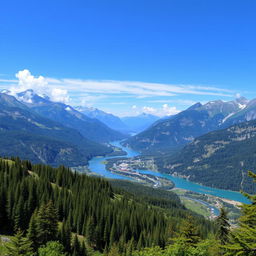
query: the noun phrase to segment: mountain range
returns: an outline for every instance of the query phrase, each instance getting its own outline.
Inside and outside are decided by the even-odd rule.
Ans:
[[[18,156],[32,161],[37,163],[39,162],[53,165],[66,164],[69,166],[85,165],[92,156],[106,154],[112,152],[111,148],[89,140],[82,136],[77,130],[69,128],[55,121],[45,118],[26,106],[26,105],[18,101],[15,97],[0,93],[0,144],[0,156]]]
[[[108,113],[105,112],[96,108],[88,107],[77,107],[76,109],[80,112],[91,118],[94,118],[100,120],[100,121],[113,129],[125,134],[131,134],[138,133],[146,129],[156,121],[160,118],[151,114],[143,113],[136,116],[132,116],[122,117],[120,118],[112,114]]]
[[[229,127],[230,125],[246,121],[253,120],[256,116],[256,100],[249,101],[244,98],[239,98],[233,101],[225,102],[220,100],[216,101],[212,101],[205,104],[197,103],[185,110],[175,115],[156,122],[147,129],[140,133],[126,140],[124,143],[134,149],[147,153],[161,153],[171,151],[175,151],[181,148],[185,145],[193,141],[197,137],[212,131]]]
[[[79,111],[79,112],[84,114],[85,115],[90,118],[96,119],[100,121],[109,127],[124,134],[128,134],[132,132],[131,131],[123,122],[120,118],[114,115],[92,107],[79,106],[75,108]]]
[[[70,128],[75,129],[81,133],[87,139],[101,143],[124,139],[126,136],[117,131],[112,129],[101,122],[97,119],[88,117],[82,113],[76,110],[71,106],[63,103],[50,101],[50,100],[47,96],[45,97],[40,96],[33,92],[33,90],[27,90],[17,94],[17,99],[18,99],[31,109],[42,116],[60,123]]]
[[[127,137],[132,130],[125,125],[120,118],[97,109],[88,109],[81,112],[69,105],[63,103],[51,101],[49,97],[45,95],[38,95],[31,89],[18,93],[14,96],[10,95],[10,91],[6,90],[0,94],[0,104],[1,108],[0,123],[0,132],[1,144],[0,155],[5,156],[17,156],[28,159],[35,163],[39,162],[52,165],[64,164],[68,166],[86,165],[88,160],[92,157],[98,155],[104,155],[112,152],[112,148],[105,144],[111,141],[121,140]],[[145,121],[148,124],[147,115],[144,115]],[[140,122],[143,123],[141,115]]]
[[[234,190],[242,189],[253,193],[255,189],[246,175],[246,171],[256,169],[255,152],[256,135],[256,100],[248,100],[244,98],[239,98],[233,101],[226,102],[219,100],[209,102],[205,104],[197,103],[185,110],[173,116],[161,119],[145,113],[135,117],[120,118],[100,110],[91,108],[75,108],[66,104],[52,101],[45,95],[38,95],[32,89],[17,94],[15,98],[6,92],[0,94],[0,156],[17,156],[30,160],[34,163],[43,163],[55,166],[61,164],[72,166],[86,165],[89,159],[95,156],[110,154],[113,150],[107,143],[116,140],[122,140],[128,137],[127,133],[145,130],[127,139],[123,143],[145,154],[154,155],[159,170],[165,172],[187,178],[192,181],[198,182],[208,186]],[[228,175],[229,179],[225,179]]]

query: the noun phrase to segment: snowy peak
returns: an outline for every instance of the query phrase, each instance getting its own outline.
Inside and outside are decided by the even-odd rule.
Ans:
[[[22,102],[24,103],[33,104],[40,104],[49,103],[50,101],[49,97],[45,95],[41,96],[40,96],[33,91],[32,89],[29,89],[27,90],[16,94],[16,98]]]
[[[249,100],[244,97],[240,97],[235,100],[238,104],[242,105],[246,105],[245,106],[249,103]]]

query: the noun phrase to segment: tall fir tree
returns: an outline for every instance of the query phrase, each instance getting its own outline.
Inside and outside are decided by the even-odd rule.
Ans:
[[[51,200],[48,203],[44,204],[40,207],[36,218],[37,226],[37,237],[39,245],[41,245],[45,244],[49,241],[52,241],[57,240],[58,228],[58,218],[57,211],[54,206]]]
[[[197,227],[196,226],[192,217],[190,216],[189,215],[185,221],[184,221],[182,226],[181,229],[181,234],[184,239],[185,243],[190,245],[192,246],[196,246],[196,245],[200,240],[200,238]]]
[[[242,211],[242,215],[239,220],[239,227],[234,230],[231,234],[230,241],[224,247],[227,251],[225,255],[230,256],[236,256],[240,255],[247,256],[256,256],[256,195],[251,195],[244,193],[251,202],[250,204],[243,204],[241,207]],[[252,172],[249,172],[249,176],[256,182],[256,174]]]
[[[218,240],[219,240],[222,245],[226,244],[228,242],[230,230],[230,226],[227,215],[227,211],[222,207],[220,210],[220,214],[219,215],[216,219],[217,229],[216,236]]]
[[[19,230],[18,230],[14,237],[12,238],[10,242],[5,245],[6,247],[7,255],[10,256],[32,256],[33,254],[33,250],[31,241],[25,237],[23,236],[23,232]]]
[[[32,216],[30,220],[29,227],[27,233],[27,238],[31,241],[33,250],[36,251],[39,245],[38,242],[37,224],[37,211],[36,209]]]

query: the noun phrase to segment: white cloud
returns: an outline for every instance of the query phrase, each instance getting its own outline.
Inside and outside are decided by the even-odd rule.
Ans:
[[[50,92],[49,98],[50,96],[51,100],[58,102],[65,102],[65,103],[69,102],[69,98],[67,90],[57,88],[53,88]]]
[[[71,91],[79,89],[81,92],[90,93],[118,94],[125,94],[136,95],[137,98],[141,98],[159,96],[169,96],[167,97],[175,96],[178,94],[209,95],[216,96],[233,97],[234,92],[229,90],[213,87],[209,87],[186,85],[176,85],[168,84],[152,83],[133,81],[124,81],[102,80],[92,80],[70,79],[59,79],[47,78],[48,82],[65,88]]]
[[[163,104],[162,107],[162,114],[163,116],[167,116],[174,115],[180,112],[175,106],[173,107],[171,107],[167,104]]]
[[[152,107],[145,106],[142,108],[142,112],[149,114],[157,114],[157,110],[156,109]]]
[[[26,70],[20,71],[16,74],[16,76],[18,79],[18,87],[15,89],[22,91],[29,89],[33,89],[35,88],[40,90],[41,88],[45,88],[48,84],[44,77],[40,76],[37,78],[32,75],[31,74],[29,70],[25,69]]]
[[[238,99],[242,96],[241,95],[240,93],[236,93],[235,96],[236,99]]]
[[[104,98],[111,97],[133,97],[139,100],[145,98],[152,98],[151,103],[174,103],[192,105],[192,101],[186,100],[178,102],[171,97],[187,94],[190,95],[211,96],[232,97],[236,93],[233,91],[221,88],[197,85],[178,85],[133,81],[96,80],[68,79],[67,78],[59,79],[40,76],[36,77],[31,74],[27,69],[17,72],[16,76],[18,80],[12,80],[4,79],[0,80],[0,88],[4,88],[1,83],[5,83],[5,88],[7,87],[12,93],[14,95],[19,92],[29,89],[33,89],[37,93],[41,95],[45,94],[49,96],[51,100],[64,102],[79,105],[90,106],[98,102]],[[161,110],[163,114],[164,110],[168,113],[178,111],[173,107],[169,107]],[[152,107],[147,108],[147,105],[145,111],[153,111]],[[154,97],[158,97],[158,100],[153,101]],[[142,111],[138,107],[136,111]],[[159,113],[160,109],[155,112]]]
[[[20,71],[16,74],[17,82],[9,88],[11,94],[15,96],[17,93],[22,92],[29,89],[33,89],[37,94],[42,95],[47,94],[45,95],[49,96],[52,101],[69,103],[69,99],[68,92],[66,89],[61,88],[53,87],[48,83],[48,79],[47,79],[42,76],[36,77],[31,74],[29,70],[25,69],[21,71]]]
[[[175,106],[172,106],[172,107],[167,104],[163,104],[160,108],[156,108],[149,106],[145,106],[140,109],[140,111],[136,112],[138,114],[145,113],[160,116],[160,117],[174,115],[180,112]]]
[[[134,105],[133,104],[132,109],[137,109],[137,107],[138,106]]]

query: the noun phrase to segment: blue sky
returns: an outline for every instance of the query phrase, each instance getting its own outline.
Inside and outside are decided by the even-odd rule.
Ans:
[[[11,88],[17,91],[31,86],[39,92],[49,92],[55,100],[64,100],[72,105],[90,105],[120,115],[129,115],[145,111],[161,115],[181,110],[198,101],[204,102],[215,99],[232,100],[237,93],[250,98],[256,97],[256,2],[252,0],[161,0],[157,1],[143,0],[121,0],[47,1],[14,1],[10,0],[0,3],[0,88]],[[31,72],[19,72],[26,69]]]

